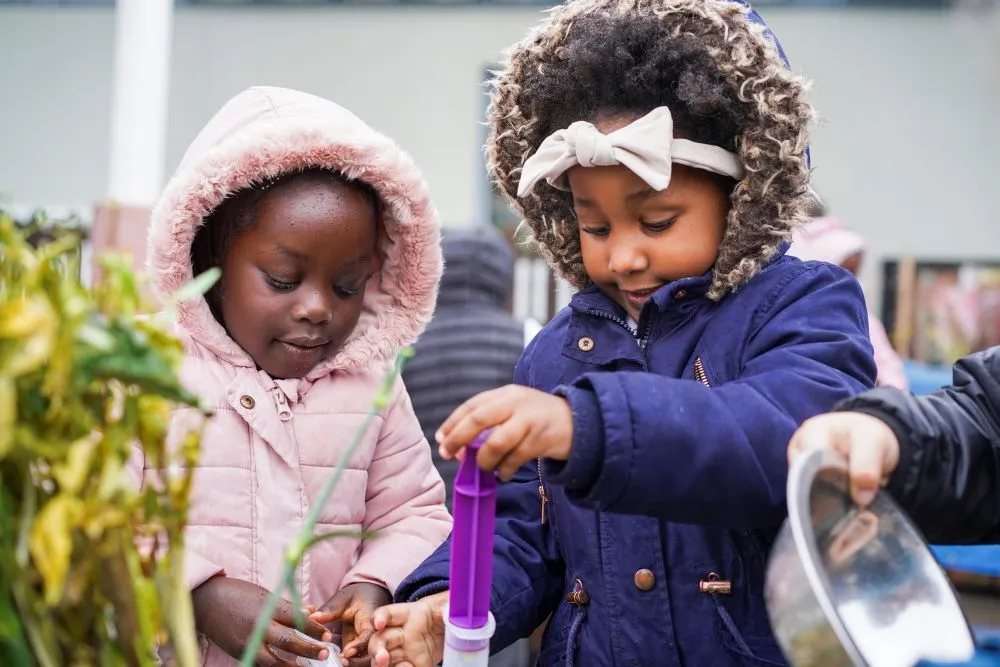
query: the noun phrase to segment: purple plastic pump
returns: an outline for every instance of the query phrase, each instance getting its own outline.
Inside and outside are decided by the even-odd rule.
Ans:
[[[450,589],[448,611],[448,619],[455,627],[469,629],[481,628],[488,624],[491,591],[497,482],[494,472],[481,470],[476,463],[478,451],[489,435],[489,430],[480,435],[467,448],[455,479],[453,493],[453,529],[450,562]]]

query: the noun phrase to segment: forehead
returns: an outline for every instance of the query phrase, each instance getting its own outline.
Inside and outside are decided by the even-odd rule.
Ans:
[[[713,175],[701,170],[674,163],[672,169],[670,183],[666,191],[655,191],[647,183],[626,167],[621,165],[594,167],[573,166],[567,174],[575,206],[592,206],[596,199],[605,199],[612,198],[628,204],[641,204],[646,201],[667,202],[701,196],[716,195],[718,186]]]
[[[288,254],[332,260],[341,260],[369,255],[377,238],[377,217],[375,207],[369,197],[357,187],[330,179],[311,178],[280,184],[264,195],[248,213],[253,216],[253,224],[246,234],[237,239],[237,244],[244,239],[258,250]]]

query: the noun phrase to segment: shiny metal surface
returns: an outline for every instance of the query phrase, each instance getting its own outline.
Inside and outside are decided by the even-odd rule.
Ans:
[[[880,493],[869,508],[862,510],[850,500],[845,460],[835,453],[818,449],[799,458],[791,470],[788,483],[789,516],[776,541],[769,560],[765,593],[772,627],[789,662],[798,667],[913,667],[921,658],[956,662],[970,659],[974,652],[972,633],[948,579],[918,532],[888,494]]]

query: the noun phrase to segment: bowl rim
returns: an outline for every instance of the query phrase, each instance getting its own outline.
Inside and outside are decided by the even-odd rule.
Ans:
[[[828,577],[817,564],[821,562],[809,513],[809,503],[812,484],[819,470],[840,470],[846,474],[848,470],[847,460],[839,453],[830,449],[818,448],[806,452],[796,460],[789,472],[787,488],[788,521],[792,537],[808,582],[829,624],[848,656],[857,667],[868,667],[868,663],[858,647],[835,607]],[[879,494],[898,512],[901,522],[919,536],[925,547],[925,557],[935,563],[938,583],[943,584],[942,591],[949,591],[954,599],[964,622],[970,643],[975,647],[974,633],[953,585],[944,570],[927,545],[927,541],[908,516],[891,497],[880,490]]]

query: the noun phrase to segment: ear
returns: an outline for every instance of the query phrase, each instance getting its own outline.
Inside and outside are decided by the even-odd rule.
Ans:
[[[369,277],[373,276],[379,273],[384,265],[385,261],[381,243],[377,243],[373,250],[370,266]]]

